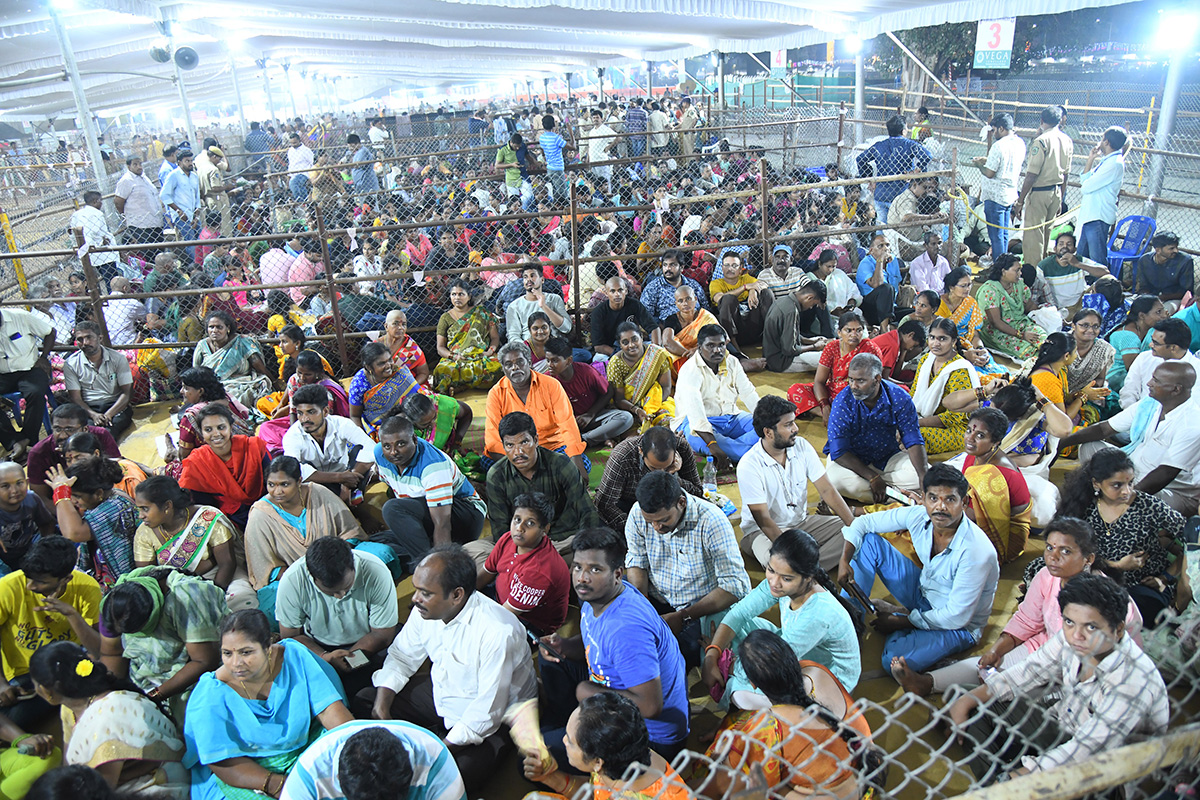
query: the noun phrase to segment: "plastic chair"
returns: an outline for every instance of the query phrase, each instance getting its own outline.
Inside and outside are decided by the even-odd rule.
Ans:
[[[1145,253],[1150,241],[1156,231],[1156,222],[1153,218],[1137,215],[1130,215],[1118,221],[1114,228],[1107,245],[1107,256],[1111,274],[1119,280],[1125,261],[1133,261],[1132,276],[1133,286],[1136,286],[1137,260]],[[1118,238],[1124,237],[1119,249],[1114,249]]]

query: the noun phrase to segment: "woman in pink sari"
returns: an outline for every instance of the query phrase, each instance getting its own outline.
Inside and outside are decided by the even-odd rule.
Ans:
[[[324,361],[316,351],[306,350],[296,355],[296,371],[288,380],[285,391],[285,401],[281,406],[281,415],[260,425],[257,434],[262,439],[273,456],[283,453],[282,440],[284,435],[296,419],[291,407],[291,398],[302,385],[320,385],[326,388],[330,397],[329,413],[349,418],[349,406],[348,395],[341,385],[326,372]]]

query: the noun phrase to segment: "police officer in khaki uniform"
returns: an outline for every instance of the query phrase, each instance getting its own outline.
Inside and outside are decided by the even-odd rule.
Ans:
[[[1073,141],[1059,127],[1062,117],[1062,109],[1058,106],[1048,106],[1042,112],[1038,135],[1028,148],[1028,163],[1023,185],[1012,210],[1012,220],[1023,219],[1023,261],[1029,264],[1038,264],[1048,250],[1050,227],[1047,223],[1059,215],[1065,194],[1073,152]]]

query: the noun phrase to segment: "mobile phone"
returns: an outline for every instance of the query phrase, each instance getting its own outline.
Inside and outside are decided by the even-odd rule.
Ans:
[[[862,589],[855,580],[851,579],[846,585],[847,592],[871,614],[877,614],[875,606],[868,595]]]
[[[350,655],[346,657],[346,662],[351,669],[356,669],[368,663],[369,659],[361,650],[357,650],[350,653]]]
[[[546,651],[547,653],[561,661],[567,660],[563,654],[554,648],[544,642],[531,631],[526,629],[527,635],[532,642],[538,647]]]
[[[915,505],[913,500],[902,492],[895,488],[887,485],[885,493],[888,497],[907,506],[911,506]]]

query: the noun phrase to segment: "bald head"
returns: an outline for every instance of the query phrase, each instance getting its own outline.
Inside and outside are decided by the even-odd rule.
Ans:
[[[696,296],[693,287],[687,284],[683,284],[675,290],[675,298],[677,301],[681,299],[689,298],[694,300]]]
[[[132,286],[129,280],[123,276],[116,276],[110,282],[110,287],[112,291],[122,293],[128,293],[132,291]]]
[[[1185,398],[1190,397],[1191,391],[1195,384],[1197,374],[1191,364],[1180,360],[1170,360],[1162,363],[1155,369],[1153,378],[1160,384],[1178,386],[1182,391]]]
[[[397,309],[389,311],[385,320],[385,325],[392,325],[390,324],[401,322],[406,320],[406,313],[402,310]]]

